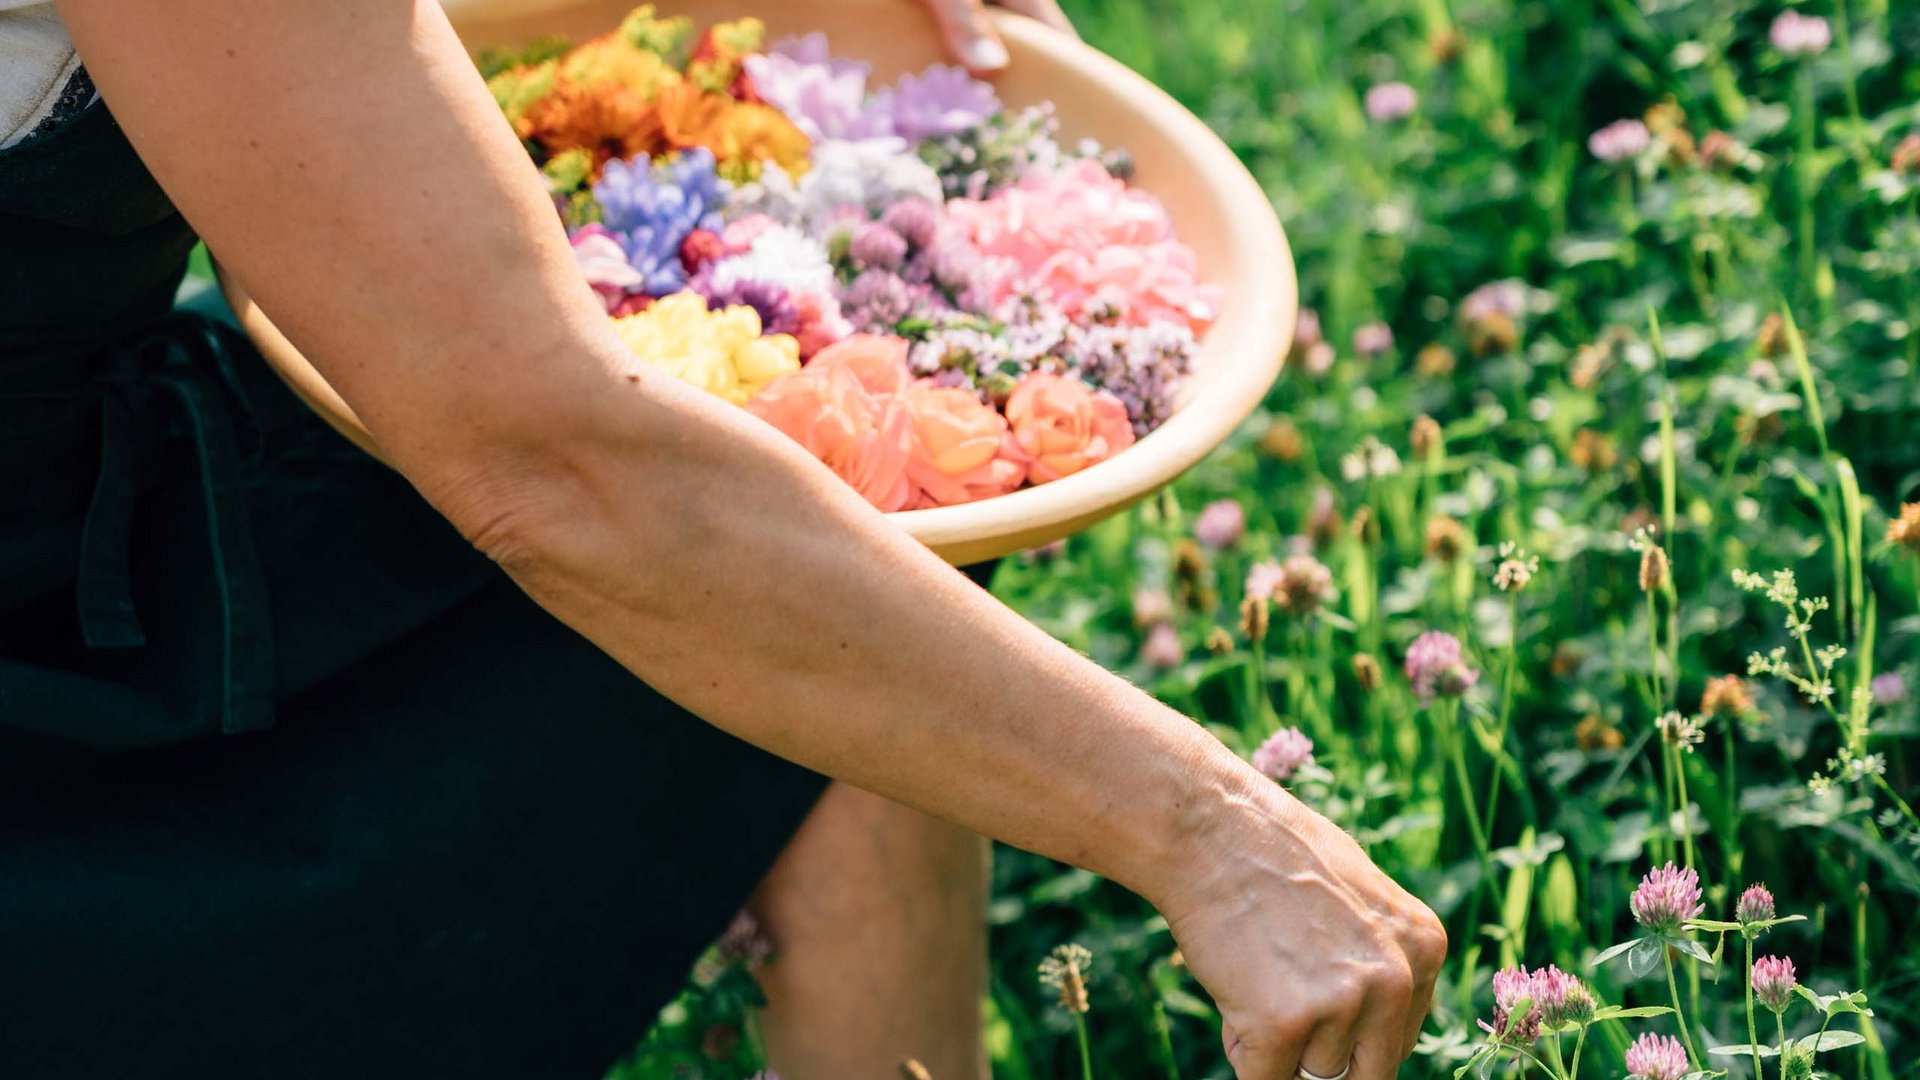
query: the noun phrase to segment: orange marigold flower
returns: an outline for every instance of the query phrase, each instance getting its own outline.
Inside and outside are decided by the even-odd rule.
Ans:
[[[660,116],[642,94],[610,82],[592,86],[563,82],[525,111],[520,124],[520,135],[540,145],[550,157],[576,148],[592,154],[594,176],[610,158],[630,159],[642,153],[654,153],[663,148]]]
[[[637,48],[615,34],[607,34],[577,46],[562,62],[560,72],[563,81],[588,86],[610,84],[626,88],[651,99],[663,86],[682,81],[680,74],[657,54]]]
[[[723,94],[704,93],[690,83],[679,83],[663,87],[656,101],[664,137],[673,148],[705,147],[723,164],[753,164],[769,159],[790,173],[804,171],[811,145],[807,136],[782,114],[769,106],[738,101]]]

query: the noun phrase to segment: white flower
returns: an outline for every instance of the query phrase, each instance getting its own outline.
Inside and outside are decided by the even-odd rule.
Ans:
[[[781,225],[768,228],[755,237],[748,252],[718,261],[711,270],[715,292],[725,292],[744,280],[772,284],[790,291],[818,291],[823,293],[831,289],[834,279],[832,266],[827,252],[819,242],[792,226]]]

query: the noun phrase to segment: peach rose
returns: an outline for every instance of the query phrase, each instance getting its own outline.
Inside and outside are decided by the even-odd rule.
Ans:
[[[915,384],[900,397],[914,428],[915,440],[906,473],[917,490],[910,508],[958,504],[1015,491],[1026,479],[1027,465],[1017,446],[1012,442],[1005,418],[965,389]]]
[[[1015,389],[1006,406],[1006,415],[1017,447],[1030,461],[1029,478],[1038,485],[1079,471],[1131,445],[1135,437],[1124,405],[1109,392],[1092,390],[1076,379],[1038,372],[1026,377]]]
[[[748,410],[794,439],[883,513],[905,509],[915,491],[906,474],[914,439],[913,428],[907,413],[895,396],[871,394],[855,373],[846,366],[830,365],[822,369],[815,365],[776,380],[747,403]]]
[[[909,343],[904,339],[885,335],[854,334],[823,348],[814,355],[809,363],[809,369],[843,369],[854,376],[869,393],[879,395],[897,395],[906,390],[911,380],[908,370]]]

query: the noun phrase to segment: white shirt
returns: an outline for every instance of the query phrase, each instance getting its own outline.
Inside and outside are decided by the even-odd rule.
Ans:
[[[25,138],[47,119],[80,70],[80,61],[52,3],[41,0],[0,0],[0,148]]]

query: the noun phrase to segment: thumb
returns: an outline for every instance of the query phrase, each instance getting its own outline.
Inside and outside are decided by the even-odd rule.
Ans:
[[[949,50],[959,61],[976,74],[992,73],[1005,68],[1009,62],[1008,52],[988,20],[981,0],[922,0],[938,23]]]

